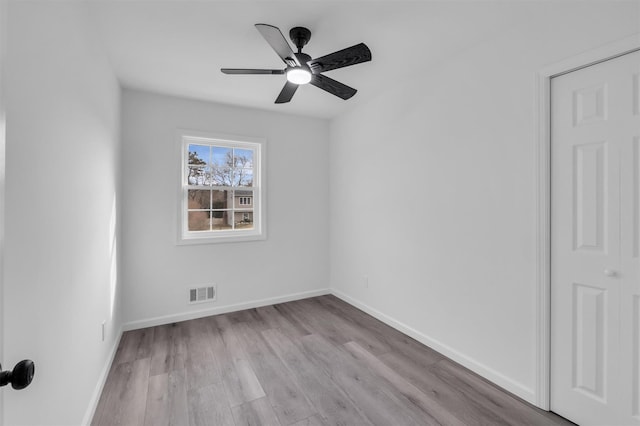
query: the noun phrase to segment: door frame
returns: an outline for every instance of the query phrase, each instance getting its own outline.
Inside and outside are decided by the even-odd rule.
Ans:
[[[546,67],[538,71],[535,76],[536,92],[536,203],[535,214],[536,252],[536,334],[537,338],[535,402],[538,407],[545,410],[550,410],[550,369],[551,347],[551,182],[551,79],[564,74],[640,50],[640,32],[633,35],[582,53]]]
[[[4,306],[1,306],[5,303],[4,294],[4,228],[5,206],[5,159],[6,137],[6,87],[5,83],[6,79],[7,42],[8,34],[7,26],[8,22],[8,0],[0,0],[0,364],[4,359]],[[4,425],[4,392],[0,391],[0,426]]]

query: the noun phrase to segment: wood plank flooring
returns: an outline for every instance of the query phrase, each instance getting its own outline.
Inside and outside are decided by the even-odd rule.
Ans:
[[[572,425],[565,419],[538,409],[497,387],[447,358],[333,296],[323,296],[314,298],[127,332],[123,335],[92,422],[93,426],[133,425],[220,426],[271,425],[275,426],[378,425],[384,426],[435,425]]]

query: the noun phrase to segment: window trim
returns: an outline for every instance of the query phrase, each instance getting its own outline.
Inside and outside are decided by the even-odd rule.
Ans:
[[[266,156],[267,140],[263,138],[178,129],[176,137],[177,150],[179,161],[178,173],[176,180],[178,182],[176,227],[177,245],[208,244],[241,242],[246,241],[266,240]],[[189,143],[199,143],[234,147],[255,149],[254,168],[254,181],[252,203],[254,225],[253,229],[249,229],[222,231],[188,231],[187,194],[188,186],[186,182],[188,147]]]

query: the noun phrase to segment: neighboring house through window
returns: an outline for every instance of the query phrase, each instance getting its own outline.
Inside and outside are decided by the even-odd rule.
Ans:
[[[206,135],[194,132],[184,132],[180,134],[181,158],[181,179],[180,228],[179,243],[183,244],[264,239],[265,238],[263,177],[264,140],[250,138]]]

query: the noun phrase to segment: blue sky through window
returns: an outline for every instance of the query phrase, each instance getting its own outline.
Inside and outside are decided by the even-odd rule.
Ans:
[[[188,183],[191,185],[238,186],[253,186],[253,169],[254,151],[250,149],[234,148],[212,145],[188,144],[189,160],[189,165],[198,167],[189,167]],[[198,164],[198,159],[203,161],[206,164]],[[191,158],[194,153],[197,157],[195,160]]]
[[[252,150],[240,149],[234,149],[234,157],[239,158],[239,157],[243,157],[247,159],[247,162],[243,165],[236,161],[236,166],[239,167],[252,168],[253,166],[253,152]]]
[[[218,166],[227,166],[227,158],[231,155],[232,149],[230,148],[219,147],[213,146],[213,154],[212,163]]]
[[[198,158],[199,158],[207,163],[210,161],[210,146],[203,145],[189,144],[189,145],[188,149],[190,153],[195,152],[196,153]]]

